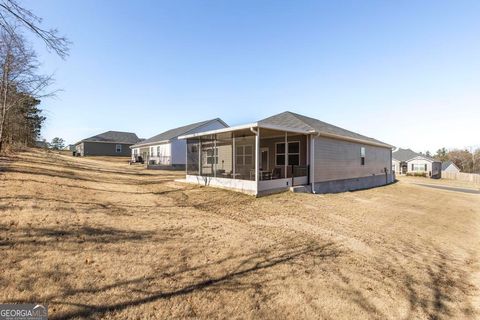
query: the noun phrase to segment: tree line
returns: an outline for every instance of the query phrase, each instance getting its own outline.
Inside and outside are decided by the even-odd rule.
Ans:
[[[437,160],[442,162],[451,161],[459,168],[461,172],[470,173],[475,173],[480,174],[480,147],[475,148],[471,147],[471,148],[446,150],[446,148],[442,148],[437,150],[436,154],[432,155],[428,150],[425,154],[426,156],[431,157]]]
[[[54,95],[56,91],[47,91],[54,80],[51,75],[44,75],[39,72],[40,64],[36,54],[25,37],[25,33],[29,33],[43,40],[48,50],[52,51],[62,58],[68,57],[69,41],[64,37],[59,35],[57,29],[45,29],[42,25],[42,20],[29,10],[21,6],[15,0],[0,0],[0,153],[8,147],[19,145],[24,146],[33,146],[39,137],[45,118],[40,107],[41,99]]]

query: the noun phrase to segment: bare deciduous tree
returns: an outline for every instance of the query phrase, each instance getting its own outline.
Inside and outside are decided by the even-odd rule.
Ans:
[[[29,99],[36,99],[51,95],[54,93],[45,94],[44,91],[52,81],[52,77],[38,74],[39,63],[33,50],[25,46],[24,38],[17,32],[10,33],[0,31],[0,91],[0,151],[2,151],[5,139],[5,126],[9,113],[21,107]]]
[[[21,6],[15,0],[0,0],[0,27],[12,36],[14,36],[18,27],[22,27],[28,30],[44,41],[47,47],[47,49],[52,50],[58,54],[62,59],[68,56],[70,43],[66,37],[59,35],[58,29],[45,29],[42,25],[42,19],[29,10]]]

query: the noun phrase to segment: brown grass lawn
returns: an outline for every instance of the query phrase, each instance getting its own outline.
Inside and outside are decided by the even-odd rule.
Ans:
[[[350,193],[322,195],[284,193],[257,199],[249,196],[223,190],[188,185],[174,182],[182,173],[149,170],[104,158],[79,158],[41,151],[28,151],[0,160],[0,302],[31,302],[48,303],[50,319],[99,318],[124,319],[197,318],[240,318],[391,319],[472,319],[480,317],[480,262],[480,195],[435,189],[415,185],[410,178],[386,187]]]

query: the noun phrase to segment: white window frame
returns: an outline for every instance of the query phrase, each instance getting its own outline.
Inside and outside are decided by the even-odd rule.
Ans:
[[[288,141],[285,147],[285,153],[277,153],[277,145],[280,144],[285,144],[285,142],[284,141],[275,143],[275,166],[281,166],[290,165],[288,162],[288,157],[285,155],[296,155],[298,154],[298,166],[300,165],[301,161],[301,144],[299,140],[296,140],[292,141]],[[288,145],[291,144],[295,144],[293,143],[298,143],[299,147],[298,149],[298,153],[290,153],[288,151]],[[277,160],[277,156],[280,155],[284,155],[285,157],[285,164],[278,164]]]
[[[412,172],[427,172],[428,170],[428,165],[424,163],[418,164],[413,163],[413,165],[412,163],[413,168]]]
[[[205,159],[207,165],[213,165],[213,164],[217,165],[218,163],[218,147],[212,147],[210,148],[206,148],[205,151],[206,161]],[[213,154],[208,155],[210,151],[213,151]],[[209,161],[209,159],[213,159],[213,163],[211,162],[212,160]]]
[[[238,166],[249,166],[253,165],[255,161],[254,158],[255,158],[254,153],[254,145],[250,144],[246,144],[244,145],[236,145],[235,156],[235,165]],[[250,164],[245,164],[245,159],[249,156],[252,160]],[[248,154],[245,151],[247,147],[251,147],[252,153]],[[242,149],[242,154],[238,153],[237,149]],[[237,159],[241,159],[241,162],[237,162]]]
[[[122,153],[122,145],[120,144],[116,144],[115,152],[118,153]]]
[[[156,150],[157,152],[157,157],[160,157],[160,146],[157,146]]]
[[[361,147],[360,150],[361,165],[364,166],[366,163],[366,149],[365,147]]]

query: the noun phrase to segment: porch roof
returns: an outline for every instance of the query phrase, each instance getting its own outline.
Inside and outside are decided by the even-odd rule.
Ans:
[[[270,124],[256,122],[252,123],[241,125],[225,128],[213,130],[190,134],[186,135],[179,136],[178,139],[185,139],[216,134],[223,133],[238,131],[252,128],[261,128],[281,131],[302,134],[309,134],[314,133],[314,131],[298,129]]]

